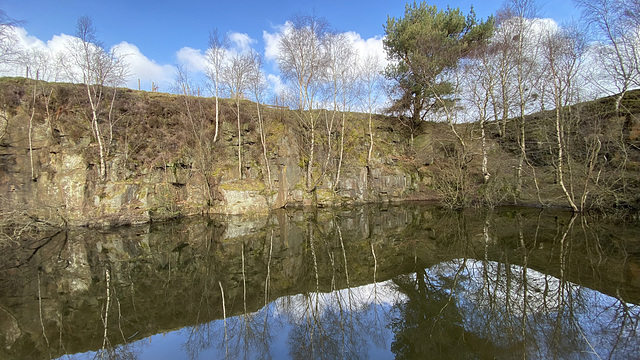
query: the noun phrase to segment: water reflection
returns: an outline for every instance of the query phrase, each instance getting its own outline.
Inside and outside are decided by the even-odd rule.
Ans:
[[[17,265],[0,268],[0,358],[129,359],[186,358],[270,359],[469,358],[630,358],[639,353],[640,279],[638,226],[533,209],[509,209],[452,213],[428,206],[407,205],[399,207],[370,207],[312,212],[282,211],[263,218],[248,219],[231,217],[191,220],[103,232],[86,230],[57,235],[35,245],[37,251],[7,253]]]
[[[439,264],[422,272],[394,281],[400,291],[408,296],[408,301],[394,305],[391,325],[395,338],[391,348],[399,358],[419,358],[429,353],[432,358],[533,358],[537,359],[622,358],[634,357],[640,350],[637,336],[639,308],[602,293],[517,265],[506,266],[497,262],[468,259],[457,259],[450,262]]]

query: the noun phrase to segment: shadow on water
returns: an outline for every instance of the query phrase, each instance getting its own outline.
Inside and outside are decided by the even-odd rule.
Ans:
[[[61,233],[17,249],[8,244],[0,255],[0,358],[68,359],[245,358],[345,358],[356,359],[379,358],[630,358],[640,353],[640,338],[637,333],[640,319],[640,224],[580,217],[565,212],[519,208],[449,212],[429,205],[405,204],[401,206],[367,206],[348,209],[326,209],[309,212],[283,209],[265,217],[249,218],[225,216],[185,220],[105,231],[82,229]]]

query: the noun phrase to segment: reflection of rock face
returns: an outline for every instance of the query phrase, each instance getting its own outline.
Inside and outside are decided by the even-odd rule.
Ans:
[[[79,292],[86,292],[89,288],[91,281],[91,271],[88,260],[87,250],[83,241],[76,241],[68,243],[66,254],[68,261],[68,265],[62,277],[57,283],[59,293],[69,293],[73,294]]]
[[[2,334],[5,346],[9,347],[20,337],[22,333],[19,327],[17,320],[8,312],[4,309],[0,307],[0,333]]]
[[[36,279],[40,276],[45,328],[49,339],[62,339],[64,349],[56,342],[51,344],[54,355],[100,348],[102,343],[101,317],[106,301],[105,269],[109,269],[111,276],[111,306],[109,334],[121,334],[130,341],[154,334],[223,317],[220,284],[224,290],[227,317],[250,311],[261,309],[267,301],[289,295],[320,291],[324,292],[367,284],[373,281],[375,265],[376,281],[380,282],[459,258],[482,258],[522,265],[525,261],[519,235],[521,230],[525,241],[529,268],[559,277],[558,231],[564,231],[570,215],[562,213],[539,214],[537,209],[507,211],[488,214],[470,211],[462,213],[447,212],[431,207],[406,204],[402,206],[368,206],[307,212],[300,210],[280,210],[262,217],[216,216],[207,219],[197,218],[102,231],[78,229],[51,239],[29,260],[30,250],[19,268],[0,272],[0,306],[15,315],[15,322],[1,322],[0,339],[12,339],[14,344],[10,352],[0,349],[0,358],[21,358],[23,353],[48,355],[38,315],[38,291]],[[564,259],[564,278],[609,294],[619,293],[629,302],[640,302],[640,292],[636,287],[624,285],[622,279],[628,278],[628,271],[616,250],[617,243],[600,241],[598,251],[585,247],[589,240],[569,242],[571,258]],[[487,244],[483,231],[493,240]],[[109,340],[118,344],[116,335]],[[602,240],[611,238],[600,234]]]
[[[228,239],[232,240],[234,239],[252,235],[259,231],[262,231],[266,224],[267,218],[265,217],[256,217],[254,216],[250,218],[246,217],[229,216],[225,218],[227,227],[224,235],[224,239]]]

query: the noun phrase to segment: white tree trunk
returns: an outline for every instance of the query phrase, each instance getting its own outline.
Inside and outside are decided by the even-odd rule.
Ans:
[[[241,131],[240,110],[240,106],[239,97],[236,101],[237,118],[238,136],[238,161],[239,179],[243,179],[242,168],[242,142]]]
[[[267,155],[266,140],[266,136],[265,132],[264,121],[260,108],[260,102],[256,101],[257,110],[260,136],[261,141],[262,145],[263,155],[267,172],[268,182],[268,186],[271,191],[272,186],[271,175],[269,160]]]
[[[218,86],[218,79],[217,74],[216,72],[215,97],[215,108],[216,106],[215,113],[215,130],[213,142],[215,143],[216,142],[218,138],[219,124],[219,107]]]

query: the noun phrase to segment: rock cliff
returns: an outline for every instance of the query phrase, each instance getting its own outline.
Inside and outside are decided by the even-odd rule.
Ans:
[[[118,118],[114,122],[104,114],[101,126],[107,143],[107,179],[100,178],[95,136],[86,118],[80,85],[42,83],[31,90],[26,79],[3,79],[2,94],[4,116],[0,125],[0,193],[7,208],[19,210],[43,221],[80,226],[105,226],[140,223],[179,216],[206,213],[242,214],[267,212],[275,208],[306,205],[321,206],[413,199],[430,199],[436,196],[421,185],[430,183],[427,176],[395,165],[399,152],[384,154],[379,150],[375,163],[368,166],[361,160],[367,149],[363,124],[355,116],[351,126],[350,152],[345,158],[339,183],[335,183],[338,148],[317,144],[317,151],[322,158],[313,168],[315,187],[309,191],[305,186],[303,139],[297,133],[291,119],[266,109],[268,160],[272,180],[269,184],[266,174],[266,163],[260,152],[261,145],[250,113],[246,114],[243,141],[244,162],[241,176],[235,166],[237,143],[232,122],[222,122],[222,139],[215,144],[206,139],[212,125],[209,112],[203,112],[197,131],[199,138],[191,135],[178,96],[119,89],[116,99]],[[211,105],[209,99],[191,99],[207,110]],[[32,91],[37,91],[35,104],[30,98]],[[384,137],[394,136],[392,131]]]

